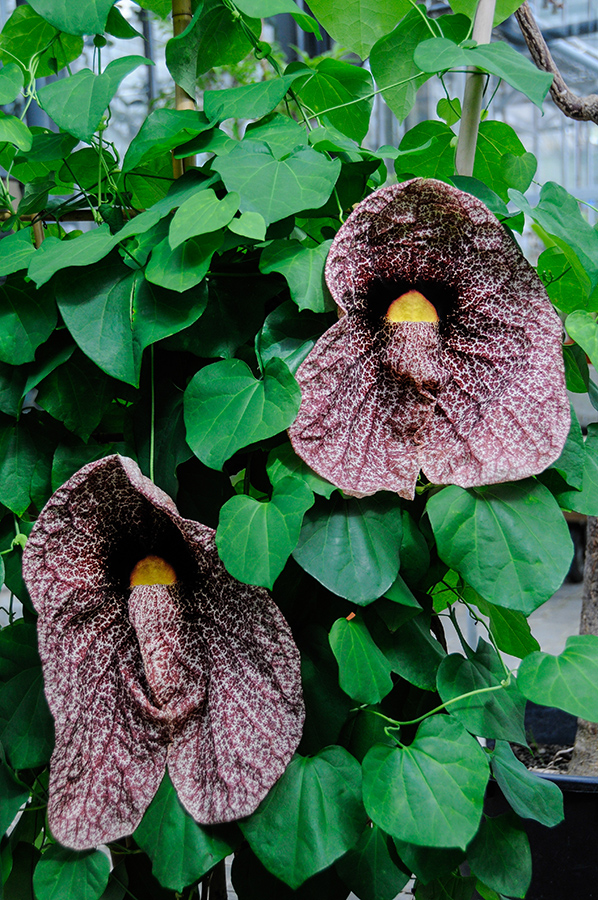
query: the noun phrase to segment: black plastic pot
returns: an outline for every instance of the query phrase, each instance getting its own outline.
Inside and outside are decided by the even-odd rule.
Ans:
[[[556,783],[563,792],[565,820],[553,828],[548,828],[530,820],[524,821],[531,847],[533,872],[531,885],[525,900],[598,900],[598,778],[569,776],[556,773],[542,776]],[[487,795],[486,810],[492,815],[498,814],[507,808],[497,784],[492,782]]]
[[[563,822],[550,829],[529,819],[524,822],[531,846],[533,871],[532,882],[525,900],[598,900],[598,777],[583,777],[549,773],[540,775],[558,785],[563,793],[565,818]],[[561,711],[529,704],[526,716],[526,728],[529,737],[539,742],[572,745],[575,737],[576,719]],[[499,814],[508,808],[497,784],[493,782],[489,786],[486,802],[486,811],[491,815]]]

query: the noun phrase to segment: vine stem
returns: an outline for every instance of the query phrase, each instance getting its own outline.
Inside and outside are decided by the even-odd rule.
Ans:
[[[150,379],[151,385],[150,389],[151,393],[150,430],[149,465],[149,478],[154,483],[155,465],[155,382],[154,359],[154,345],[150,345]]]
[[[462,117],[459,131],[456,158],[456,170],[459,175],[466,176],[471,176],[473,172],[475,153],[479,127],[482,98],[486,75],[472,66],[467,72],[462,109]],[[485,44],[490,43],[496,0],[479,0],[475,17],[472,37],[479,44]]]
[[[510,674],[499,684],[473,690],[450,699],[419,717],[412,720],[393,720],[376,710],[370,709],[367,711],[378,716],[391,724],[384,730],[387,731],[397,730],[406,725],[418,724],[431,716],[444,710],[451,705],[474,696],[480,695],[505,689],[509,685],[510,679]]]

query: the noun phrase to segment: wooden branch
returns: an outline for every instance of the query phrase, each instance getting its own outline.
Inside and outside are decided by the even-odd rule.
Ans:
[[[462,116],[459,131],[455,166],[458,174],[464,176],[471,176],[473,171],[476,147],[479,127],[483,90],[486,75],[471,66],[467,73],[462,109]],[[496,0],[480,0],[476,12],[472,37],[479,44],[490,43],[492,29]]]
[[[534,62],[538,68],[552,74],[554,78],[550,91],[553,100],[556,105],[566,116],[575,120],[586,121],[592,121],[598,125],[598,95],[592,94],[582,97],[572,92],[567,86],[559,70],[554,61],[547,44],[533,16],[527,0],[522,5],[515,14],[530,53]]]

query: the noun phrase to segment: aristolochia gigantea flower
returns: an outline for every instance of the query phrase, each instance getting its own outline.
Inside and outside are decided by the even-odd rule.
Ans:
[[[561,324],[540,281],[504,228],[477,198],[435,180],[417,179],[375,191],[354,210],[335,237],[326,264],[326,282],[341,312],[341,319],[324,334],[296,373],[303,397],[299,414],[289,432],[294,449],[313,469],[347,493],[362,496],[386,489],[412,499],[420,468],[432,483],[472,486],[519,479],[540,472],[560,456],[570,423],[561,348]]]
[[[23,563],[26,582],[38,614],[38,633],[47,699],[55,721],[56,744],[51,763],[48,816],[54,838],[70,848],[84,849],[127,835],[135,829],[158,788],[166,767],[184,808],[201,824],[229,821],[250,814],[283,772],[300,740],[303,718],[299,655],[286,622],[266,590],[239,583],[226,572],[216,552],[213,530],[181,517],[171,499],[142,475],[134,461],[114,455],[85,466],[54,494],[41,513],[27,543]]]

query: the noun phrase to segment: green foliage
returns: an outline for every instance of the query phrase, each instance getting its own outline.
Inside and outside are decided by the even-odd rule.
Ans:
[[[262,502],[247,496],[234,496],[221,509],[219,524],[216,534],[216,542],[220,556],[229,572],[241,581],[271,588],[297,543],[304,514],[314,503],[313,493],[305,483],[293,478],[285,478],[275,484],[271,500]]]
[[[166,47],[166,63],[174,81],[192,95],[195,91],[196,79],[213,67],[232,64],[240,61],[250,50],[252,45],[244,30],[240,28],[230,8],[219,0],[206,0],[197,7],[194,18],[183,33],[170,39]],[[258,20],[247,18],[245,22],[247,28],[258,38],[260,31],[260,24]]]
[[[384,594],[394,581],[399,570],[399,551],[402,525],[400,507],[391,495],[382,494],[377,497],[345,500],[335,495],[329,504],[319,499],[305,517],[294,556],[299,565],[334,593],[361,605],[367,604]],[[364,570],[361,563],[364,558],[370,560],[371,569]]]
[[[362,704],[377,704],[392,690],[393,684],[390,674],[390,666],[386,658],[373,640],[362,618],[355,617],[350,620],[342,617],[335,622],[330,632],[331,647],[339,665],[339,685],[352,699]]]
[[[558,785],[531,772],[516,758],[509,744],[498,740],[491,758],[492,772],[505,797],[515,812],[523,818],[531,818],[550,828],[563,820],[563,796]]]
[[[361,772],[358,762],[340,746],[326,747],[316,755],[310,758],[296,757],[254,814],[239,825],[252,850],[270,872],[295,889],[312,875],[329,866],[357,842],[366,823],[367,817],[361,801]],[[310,829],[305,829],[302,809],[309,809]]]
[[[527,699],[547,705],[556,706],[578,716],[593,722],[598,721],[598,698],[595,687],[595,679],[598,672],[598,636],[590,634],[569,636],[565,649],[560,655],[555,656],[539,651],[528,656],[522,661],[519,671],[518,685],[521,692]]]
[[[488,762],[480,745],[456,720],[444,716],[425,720],[419,727],[415,740],[408,746],[389,747],[375,744],[363,761],[363,793],[366,810],[374,823],[399,840],[423,846],[465,848],[477,832],[482,814],[483,792],[489,776]]]
[[[265,248],[260,259],[260,270],[264,273],[278,272],[284,276],[288,283],[291,296],[300,310],[309,309],[315,312],[323,312],[331,308],[332,302],[324,282],[324,266],[332,241],[324,241],[315,247],[305,247],[297,241],[287,240],[274,241]]]
[[[231,853],[234,848],[234,840],[229,842],[223,829],[206,829],[197,824],[181,806],[167,772],[158,791],[134,834],[135,841],[148,855],[152,861],[153,874],[163,886],[179,892],[200,878],[220,860]]]
[[[71,34],[102,34],[105,29],[108,16],[115,0],[85,0],[74,7],[65,0],[32,0],[31,5],[37,13],[53,25],[57,30]]]
[[[382,830],[374,825],[367,826],[358,842],[336,865],[337,870],[347,885],[363,900],[394,900],[398,892],[404,888],[409,878],[409,874],[398,857],[392,841]]]
[[[396,24],[409,12],[409,4],[402,0],[352,0],[341,6],[333,0],[313,0],[310,7],[329,34],[342,45],[353,51],[363,59],[367,58],[374,43],[393,29]]]
[[[2,629],[0,635],[0,739],[10,765],[16,770],[45,765],[48,761],[53,744],[53,725],[44,695],[41,667],[37,653],[36,628],[21,621]]]
[[[503,79],[513,87],[526,95],[540,109],[552,82],[552,76],[539,70],[528,60],[508,44],[500,41],[475,47],[471,49],[463,47],[445,37],[427,40],[420,43],[414,55],[414,62],[424,73],[441,72],[455,68],[473,66]]]
[[[268,145],[262,142],[246,139],[227,155],[219,158],[213,164],[213,168],[220,174],[227,189],[238,193],[241,198],[240,207],[243,212],[250,211],[259,213],[268,224],[284,219],[305,209],[318,208],[324,205],[332,192],[340,173],[340,160],[329,160],[311,148],[301,148],[280,160],[276,158]]]
[[[555,183],[544,184],[535,208],[525,195],[536,175],[536,161],[510,125],[486,116],[480,126],[472,178],[454,170],[462,100],[447,96],[438,103],[437,116],[405,131],[398,147],[372,148],[367,137],[375,95],[402,122],[412,110],[419,87],[449,69],[475,65],[541,106],[551,78],[502,41],[475,47],[470,39],[474,0],[454,0],[453,11],[429,17],[424,7],[401,0],[311,0],[312,19],[292,0],[202,0],[185,32],[167,43],[165,60],[176,82],[192,96],[203,87],[203,110],[160,108],[149,113],[123,155],[106,140],[105,124],[121,81],[146,59],[130,55],[82,69],[83,36],[130,38],[136,34],[110,0],[33,0],[15,9],[0,34],[0,103],[15,105],[0,115],[0,161],[11,180],[3,178],[0,307],[0,574],[9,594],[0,635],[0,823],[3,830],[1,896],[26,900],[164,898],[204,893],[214,867],[234,851],[233,879],[240,900],[274,897],[334,900],[351,890],[364,900],[392,900],[415,873],[419,900],[470,900],[476,887],[485,900],[523,896],[529,881],[529,851],[517,815],[553,826],[563,817],[559,788],[525,770],[507,742],[525,743],[523,712],[526,699],[598,719],[596,637],[573,637],[558,658],[541,652],[525,617],[553,594],[567,573],[573,551],[562,510],[598,513],[598,425],[590,425],[585,439],[575,419],[560,457],[535,479],[466,489],[419,482],[413,502],[385,492],[363,497],[345,495],[297,456],[286,435],[302,400],[295,374],[318,340],[339,318],[323,275],[334,236],[356,203],[389,178],[436,177],[480,198],[508,229],[522,230],[525,215],[546,245],[537,269],[574,342],[564,349],[568,387],[598,400],[585,357],[598,364],[598,237],[573,196]],[[301,654],[306,721],[298,753],[256,811],[236,826],[202,826],[185,813],[167,775],[132,838],[109,846],[115,866],[102,851],[74,852],[53,843],[44,827],[53,728],[43,689],[33,609],[21,575],[21,549],[36,517],[53,493],[84,464],[115,452],[131,456],[176,502],[182,514],[211,526],[222,562],[235,579],[268,588],[290,625]],[[344,49],[284,66],[281,53],[261,41],[261,20],[285,13],[318,38],[321,24]],[[487,627],[477,647],[446,654],[441,624],[461,603]],[[513,812],[487,821],[482,808],[490,768]],[[23,111],[34,96],[53,121],[50,129],[29,125]],[[225,87],[211,67],[237,65],[241,83]],[[172,7],[167,0],[145,0],[139,5],[165,18]],[[498,0],[496,22],[513,12],[512,0]],[[15,179],[24,186],[18,202],[8,196]],[[173,159],[185,161],[181,178],[173,177]],[[16,619],[12,595],[23,602],[23,618]],[[483,749],[477,737],[497,741],[493,750]],[[503,654],[522,660],[517,674]],[[457,875],[463,861],[473,874]]]
[[[111,101],[123,79],[139,65],[149,63],[142,57],[131,56],[111,61],[101,75],[95,75],[88,69],[79,70],[69,78],[50,83],[40,90],[38,94],[42,107],[60,128],[83,141],[90,141],[99,126],[102,115]]]
[[[451,654],[443,660],[438,670],[438,691],[443,701],[450,704],[450,711],[471,733],[522,744],[526,743],[524,723],[525,701],[514,683],[501,688],[506,673],[495,650],[486,642],[481,639],[475,652],[469,651],[467,658],[458,654]],[[492,693],[475,694],[480,688],[496,688]],[[458,698],[465,694],[474,694],[462,700]]]
[[[38,900],[64,900],[76,896],[82,900],[98,900],[103,894],[108,882],[110,871],[110,861],[106,855],[98,850],[80,853],[55,845],[46,850],[35,869],[33,880],[35,895]]]
[[[185,395],[185,417],[188,441],[194,452],[204,464],[219,469],[237,450],[278,433],[293,421],[299,406],[299,387],[285,364],[279,360],[272,360],[265,365],[262,379],[256,379],[247,365],[240,360],[226,360],[200,370],[190,383]]]
[[[487,600],[499,606],[517,610],[529,614],[551,596],[561,584],[570,566],[572,547],[567,526],[553,497],[543,485],[528,480],[507,485],[488,486],[467,491],[456,486],[448,486],[429,500],[428,511],[442,560],[456,570]]]
[[[489,887],[510,897],[524,898],[530,885],[532,872],[531,853],[527,836],[517,815],[513,811],[499,816],[491,818],[485,816],[479,832],[468,849],[468,861],[472,872]],[[509,866],[504,866],[507,859]]]

